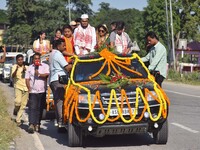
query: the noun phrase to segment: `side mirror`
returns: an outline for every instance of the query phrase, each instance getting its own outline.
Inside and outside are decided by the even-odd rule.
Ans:
[[[69,77],[67,76],[69,75],[61,75],[63,76],[59,76],[59,83],[62,84],[68,84]]]

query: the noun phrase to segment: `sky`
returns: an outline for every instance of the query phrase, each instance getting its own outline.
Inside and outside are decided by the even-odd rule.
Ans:
[[[113,8],[121,9],[134,8],[139,10],[143,10],[143,8],[147,6],[147,0],[92,0],[93,6],[91,7],[93,11],[97,11],[99,8],[99,4],[102,2],[110,3],[110,7]],[[6,0],[0,0],[0,9],[6,9]]]

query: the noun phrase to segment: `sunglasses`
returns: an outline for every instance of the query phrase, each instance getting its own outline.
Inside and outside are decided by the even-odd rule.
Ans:
[[[105,31],[103,30],[99,30],[99,32],[105,33]]]

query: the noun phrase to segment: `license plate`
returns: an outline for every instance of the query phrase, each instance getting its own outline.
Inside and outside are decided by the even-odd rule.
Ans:
[[[110,116],[118,116],[119,112],[118,114],[118,109],[111,109],[110,112]],[[123,108],[122,113],[124,115],[130,115],[129,110],[128,108]],[[132,108],[132,114],[134,114],[134,108]],[[136,113],[137,115],[137,112]]]

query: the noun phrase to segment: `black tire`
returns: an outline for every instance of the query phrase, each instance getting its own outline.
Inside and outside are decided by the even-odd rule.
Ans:
[[[166,120],[158,130],[153,132],[153,137],[155,141],[156,144],[166,144],[168,140],[168,121]]]
[[[77,147],[82,146],[82,138],[83,136],[82,137],[82,132],[80,127],[76,126],[73,124],[69,123],[69,120],[68,122],[68,146],[73,147]]]

